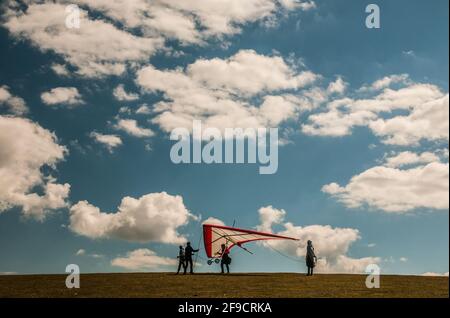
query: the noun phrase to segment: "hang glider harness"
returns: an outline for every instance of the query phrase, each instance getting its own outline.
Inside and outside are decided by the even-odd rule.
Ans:
[[[236,246],[251,254],[254,254],[242,245],[243,244],[256,241],[279,240],[287,240],[298,241],[298,239],[290,237],[256,231],[237,228],[219,225],[207,224],[203,224],[203,238],[205,251],[208,258],[207,264],[210,265],[214,262],[219,263],[222,256],[222,245],[225,245],[226,252],[228,252],[235,246]],[[281,255],[295,261],[299,261],[286,255],[267,244],[269,247],[277,252]]]

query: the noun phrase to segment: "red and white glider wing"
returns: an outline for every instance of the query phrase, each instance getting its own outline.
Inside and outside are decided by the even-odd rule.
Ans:
[[[203,234],[205,249],[208,258],[221,258],[221,247],[224,243],[228,251],[234,246],[237,245],[241,247],[242,244],[254,241],[275,239],[298,240],[294,238],[277,235],[270,233],[266,233],[250,230],[241,229],[218,225],[204,224],[203,227]]]

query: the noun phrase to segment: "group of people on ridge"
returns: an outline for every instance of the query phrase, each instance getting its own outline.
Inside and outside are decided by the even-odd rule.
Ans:
[[[193,260],[192,258],[193,254],[199,251],[198,249],[193,249],[190,242],[187,242],[186,247],[179,246],[179,253],[177,258],[179,260],[177,272],[178,275],[183,267],[183,274],[186,274],[189,266],[190,274],[194,274],[193,269]],[[221,272],[224,273],[224,265],[226,268],[228,274],[230,272],[229,267],[231,263],[231,258],[229,255],[229,250],[227,249],[225,244],[221,244],[221,251],[217,253],[221,256]]]
[[[190,269],[190,274],[193,274],[193,262],[192,258],[193,254],[199,251],[198,249],[192,249],[190,242],[186,242],[188,243],[184,249],[183,246],[179,246],[179,253],[178,257],[179,261],[177,273],[178,275],[183,267],[184,273],[185,275],[189,266]],[[307,246],[306,257],[305,257],[307,269],[308,269],[307,276],[313,276],[313,270],[317,262],[317,257],[316,257],[314,248],[311,240],[307,240]],[[225,244],[221,244],[221,250],[216,254],[220,255],[221,259],[220,263],[221,267],[221,274],[225,273],[224,268],[225,266],[228,274],[230,271],[229,266],[231,263],[231,258],[229,255],[229,251]]]
[[[180,272],[181,268],[183,268],[184,272],[185,275],[189,266],[190,268],[190,274],[193,274],[193,260],[192,258],[193,254],[199,251],[198,249],[193,249],[190,242],[187,242],[186,246],[184,249],[183,246],[179,246],[179,256],[178,254],[179,263],[177,273],[178,275]]]

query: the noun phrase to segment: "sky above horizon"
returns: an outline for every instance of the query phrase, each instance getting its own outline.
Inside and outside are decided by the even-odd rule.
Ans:
[[[0,227],[0,274],[64,273],[67,264],[78,264],[81,272],[174,271],[178,246],[190,240],[195,247],[201,244],[201,224],[206,221],[297,237],[299,242],[278,241],[248,244],[253,256],[235,247],[231,252],[233,272],[305,272],[304,256],[306,240],[313,240],[319,260],[317,272],[363,273],[368,264],[378,263],[382,273],[448,275],[449,268],[448,63],[448,1],[353,1],[239,0],[133,0],[99,1],[76,0],[68,1],[7,1],[0,4]],[[231,128],[278,127],[281,140],[276,174],[260,175],[255,164],[174,164],[170,159],[170,132],[177,127],[192,128],[192,120],[201,120],[204,127]],[[367,29],[365,8],[371,2],[380,6],[381,29]],[[65,9],[73,3],[80,7],[80,28],[65,25],[73,11]],[[206,266],[204,250],[199,252],[197,271],[219,271],[217,265]]]

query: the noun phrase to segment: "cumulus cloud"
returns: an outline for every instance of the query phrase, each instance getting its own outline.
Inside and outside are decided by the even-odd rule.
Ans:
[[[204,85],[213,90],[224,90],[235,94],[254,95],[263,92],[271,92],[281,90],[294,89],[303,87],[315,81],[316,75],[310,72],[304,72],[297,74],[291,69],[281,57],[277,56],[271,57],[257,54],[254,50],[242,50],[227,59],[216,58],[208,60],[200,59],[189,65],[186,72],[189,78],[196,82]]]
[[[126,257],[117,257],[111,261],[111,265],[114,266],[124,268],[130,270],[153,270],[157,269],[161,267],[171,266],[175,266],[177,264],[177,260],[173,258],[163,257],[157,255],[157,253],[149,249],[138,249],[127,253]]]
[[[3,105],[6,109],[9,113],[16,115],[20,115],[18,116],[25,114],[29,111],[24,100],[21,98],[17,96],[12,95],[8,86],[4,85],[0,87],[0,108],[1,110]]]
[[[67,104],[65,105],[76,105],[83,104],[84,102],[80,93],[79,93],[77,88],[73,87],[58,87],[50,90],[41,94],[41,101],[47,105]]]
[[[80,10],[81,28],[66,28],[65,22],[67,15],[66,4],[60,3],[45,2],[43,3],[31,3],[22,10],[22,6],[11,6],[4,15],[5,21],[3,25],[16,38],[30,40],[32,44],[44,52],[51,51],[61,55],[70,64],[77,68],[76,73],[83,76],[92,77],[107,75],[119,75],[124,72],[127,63],[146,60],[151,55],[164,43],[160,37],[144,38],[135,36],[130,33],[120,30],[111,24],[99,19],[91,19],[86,10]]]
[[[221,39],[225,36],[232,35],[240,32],[243,25],[251,22],[273,20],[292,10],[310,10],[316,6],[313,1],[277,0],[213,0],[205,2],[194,0],[158,0],[154,1],[138,0],[117,0],[113,1],[103,0],[92,1],[86,0],[60,0],[39,2],[27,1],[10,1],[3,15],[3,25],[15,38],[28,40],[42,51],[52,51],[62,56],[68,64],[75,66],[77,74],[89,77],[96,77],[108,75],[119,75],[124,73],[128,65],[145,61],[157,51],[164,49],[165,41],[174,39],[183,44],[205,45],[210,38]],[[67,28],[64,23],[67,16],[66,7],[69,3],[80,5],[80,28]],[[134,36],[135,31],[139,31],[140,36]],[[96,18],[90,18],[95,14]],[[121,25],[120,29],[115,25]]]
[[[44,172],[43,168],[47,167],[53,169],[59,161],[63,160],[67,150],[64,146],[59,145],[55,135],[32,121],[25,119],[0,116],[0,213],[13,207],[20,207],[25,216],[43,220],[50,211],[68,206],[66,200],[69,194],[70,184],[58,184],[50,174]]]
[[[154,132],[151,129],[139,127],[136,120],[128,119],[119,119],[117,123],[114,126],[115,129],[121,130],[132,136],[140,138],[146,137],[150,137],[154,136]]]
[[[374,120],[378,117],[375,113],[365,110],[346,112],[333,108],[328,111],[321,113],[313,114],[308,117],[308,123],[302,125],[302,132],[308,135],[317,136],[325,136],[336,137],[345,136],[351,134],[353,126],[365,126],[370,120]],[[338,102],[343,104],[349,100],[342,100]],[[339,104],[336,101],[334,105]]]
[[[331,136],[335,137],[348,135],[352,133],[352,129],[357,126],[365,126],[372,130],[374,134],[381,137],[384,143],[404,146],[417,144],[421,140],[443,141],[448,140],[448,94],[444,94],[439,88],[433,85],[411,83],[409,86],[396,89],[386,88],[371,98],[359,99],[354,99],[347,97],[327,101],[325,110],[310,115],[306,123],[302,125],[302,131],[306,134],[320,136]],[[401,110],[409,113],[405,116],[386,117],[396,110]]]
[[[310,107],[310,103],[305,102],[306,97],[300,97],[288,94],[288,90],[299,89],[310,84],[316,80],[317,76],[309,71],[297,72],[289,66],[281,57],[260,55],[252,50],[242,50],[227,59],[214,59],[208,60],[200,59],[187,66],[185,70],[158,70],[152,66],[148,66],[138,71],[136,81],[144,90],[150,93],[163,92],[165,99],[154,106],[153,110],[157,115],[152,121],[157,124],[165,131],[169,132],[178,127],[191,129],[193,119],[201,120],[204,127],[215,127],[221,129],[238,127],[242,128],[276,126],[289,119],[297,118],[300,112]],[[251,104],[251,96],[262,95],[262,104],[258,107]]]
[[[394,74],[392,75],[386,76],[373,82],[370,86],[364,85],[360,90],[364,91],[367,90],[380,90],[389,87],[394,84],[398,83],[407,84],[411,82],[408,74]]]
[[[315,2],[311,1],[291,0],[279,0],[280,4],[285,8],[290,9],[301,9],[306,11],[309,10],[316,8],[316,6]]]
[[[375,134],[383,138],[384,143],[394,145],[406,146],[409,145],[417,145],[421,140],[440,141],[448,141],[449,137],[449,95],[426,103],[422,105],[415,107],[413,111],[407,116],[398,116],[387,119],[379,119],[370,123],[370,127]]]
[[[448,163],[432,162],[422,166],[415,167],[408,169],[401,169],[383,166],[377,166],[369,169],[355,176],[353,176],[347,185],[341,186],[336,183],[331,183],[323,186],[322,191],[331,195],[336,198],[346,206],[350,208],[358,208],[365,205],[387,212],[394,213],[405,213],[413,210],[419,208],[442,210],[448,210],[449,206],[449,199],[448,195],[449,191],[449,167]],[[398,165],[397,161],[394,165]]]
[[[70,74],[70,73],[66,66],[62,64],[54,63],[50,66],[54,73],[60,76],[69,76]]]
[[[363,273],[367,265],[380,262],[380,259],[376,257],[352,258],[347,255],[351,245],[356,241],[360,239],[360,234],[357,229],[347,228],[334,228],[328,225],[324,225],[296,226],[289,222],[283,223],[287,212],[269,206],[259,209],[260,222],[259,229],[271,232],[272,226],[278,224],[282,225],[284,229],[276,234],[297,238],[300,241],[275,240],[268,242],[264,242],[263,245],[272,247],[285,253],[297,257],[304,257],[306,252],[306,245],[308,240],[312,241],[314,245],[318,259],[317,270],[321,272]]]
[[[133,29],[138,28],[147,36],[157,34],[166,38],[179,40],[183,44],[204,44],[204,41],[211,37],[219,37],[239,33],[243,24],[271,18],[278,12],[296,10],[310,10],[316,6],[313,1],[286,0],[248,0],[244,2],[237,0],[213,0],[206,2],[201,2],[194,0],[158,0],[154,1],[136,0],[131,2],[126,0],[111,1],[103,0],[99,1],[75,0],[74,3],[84,5],[101,12],[110,18],[123,24],[128,28]]]
[[[113,238],[136,242],[160,242],[170,244],[178,244],[186,242],[186,238],[177,232],[178,228],[187,224],[190,219],[195,219],[196,217],[192,215],[184,205],[182,197],[169,195],[165,192],[148,194],[136,199],[131,197],[124,197],[122,200],[117,212],[111,213],[101,212],[99,208],[86,201],[80,201],[70,208],[70,229],[76,233],[93,239],[100,238]]]
[[[263,207],[258,210],[259,214],[260,224],[257,228],[258,230],[266,232],[271,232],[272,230],[272,225],[275,224],[279,224],[283,221],[286,214],[287,213],[283,210],[276,209],[271,206],[266,206],[268,207]]]
[[[341,77],[338,77],[335,81],[330,83],[327,89],[327,93],[332,94],[343,94],[345,91],[348,85]]]
[[[409,151],[406,151],[390,156],[385,159],[387,167],[394,168],[402,167],[404,166],[418,164],[429,163],[439,161],[439,156],[434,153],[430,152],[424,152],[419,154]]]
[[[116,135],[112,135],[102,134],[95,132],[91,132],[90,137],[91,137],[97,142],[104,145],[109,151],[109,152],[113,152],[114,148],[118,147],[118,146],[122,145],[122,141],[120,137]]]
[[[219,225],[224,226],[225,224],[222,220],[212,217],[210,217],[208,218],[202,222],[202,224],[206,224]]]
[[[133,101],[138,99],[139,97],[139,95],[138,94],[126,92],[123,84],[120,84],[114,89],[113,94],[116,99],[120,101]]]

